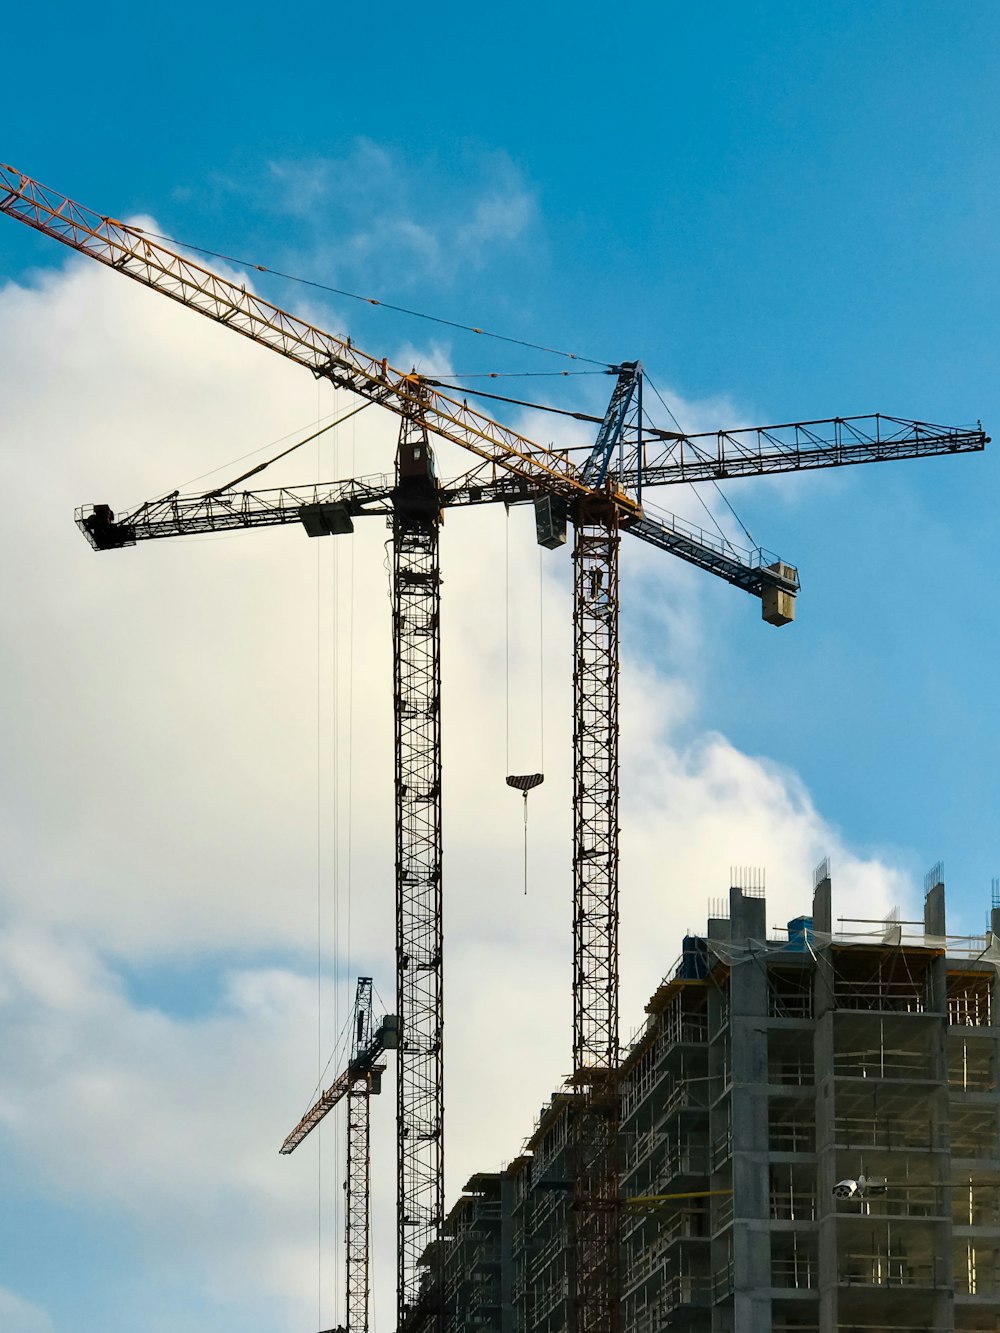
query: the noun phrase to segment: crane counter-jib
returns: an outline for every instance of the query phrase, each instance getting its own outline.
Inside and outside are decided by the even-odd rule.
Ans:
[[[123,549],[141,541],[301,523],[310,537],[350,533],[354,517],[391,514],[395,488],[389,480],[347,481],[325,485],[217,495],[171,496],[145,504],[118,520],[108,505],[83,506],[77,513],[77,524],[95,550]],[[642,514],[627,521],[624,529],[643,541],[662,549],[755,595],[781,601],[783,619],[776,619],[778,601],[764,615],[773,623],[787,623],[791,618],[791,601],[799,587],[796,569],[761,549],[745,550],[672,514]],[[529,502],[534,496],[517,478],[508,478],[493,486],[443,484],[438,494],[439,505]]]

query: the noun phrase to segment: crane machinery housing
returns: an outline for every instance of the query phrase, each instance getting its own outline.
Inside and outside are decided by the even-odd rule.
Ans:
[[[951,428],[886,416],[846,417],[692,435],[650,427],[642,407],[643,371],[638,361],[608,367],[616,382],[594,444],[579,451],[542,446],[445,392],[438,380],[397,369],[172,251],[137,228],[82,207],[10,167],[0,166],[0,211],[255,341],[401,418],[396,477],[373,483],[352,479],[329,485],[255,492],[223,488],[199,496],[170,495],[118,519],[106,504],[81,509],[77,520],[95,549],[115,549],[151,538],[301,522],[311,537],[346,532],[359,514],[388,513],[393,527],[392,621],[394,658],[397,1008],[400,1025],[397,1095],[397,1326],[441,1328],[437,1275],[426,1268],[443,1220],[443,988],[439,521],[445,506],[533,501],[539,544],[556,549],[574,529],[573,1032],[572,1176],[575,1235],[571,1309],[572,1333],[614,1333],[619,1326],[618,1228],[620,1212],[616,1162],[618,1031],[618,801],[619,545],[622,532],[675,555],[761,599],[763,619],[778,626],[793,619],[797,569],[759,549],[747,552],[672,517],[654,517],[642,504],[648,487],[982,450],[988,439],[981,429]],[[433,471],[429,432],[478,456],[468,473],[442,484]]]

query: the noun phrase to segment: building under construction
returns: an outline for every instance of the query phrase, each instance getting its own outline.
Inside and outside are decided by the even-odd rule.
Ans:
[[[996,1004],[1000,908],[983,937],[948,937],[941,867],[929,874],[922,921],[832,921],[830,870],[825,862],[816,872],[811,912],[791,921],[778,939],[768,927],[763,890],[734,887],[701,936],[684,939],[682,956],[650,998],[645,1026],[624,1057],[620,1081],[621,1332],[717,1333],[921,1331],[1000,1330],[1000,1156]],[[572,1327],[572,1191],[567,1155],[575,1096],[558,1091],[544,1108],[522,1154],[501,1172],[474,1174],[448,1217],[442,1241],[444,1328],[505,1333],[560,1333]]]

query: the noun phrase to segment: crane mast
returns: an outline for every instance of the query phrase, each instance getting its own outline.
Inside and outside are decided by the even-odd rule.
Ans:
[[[615,1333],[620,1325],[617,1135],[619,1117],[616,1073],[619,1058],[618,969],[619,892],[618,686],[619,682],[619,537],[614,511],[588,504],[576,515],[574,551],[574,726],[573,969],[573,1100],[570,1105],[569,1160],[573,1188],[570,1327],[578,1333]]]
[[[981,429],[949,428],[877,415],[692,435],[643,427],[641,366],[635,361],[608,368],[618,379],[595,443],[579,468],[565,450],[546,449],[468,406],[425,377],[401,372],[164,247],[136,228],[94,213],[7,166],[0,166],[1,211],[402,417],[395,486],[353,481],[307,499],[301,491],[169,496],[117,521],[107,505],[82,510],[77,521],[96,549],[112,549],[154,537],[301,521],[312,536],[349,531],[353,515],[392,513],[396,832],[397,986],[402,1027],[398,1111],[399,1328],[426,1316],[440,1330],[437,1272],[421,1271],[421,1256],[434,1254],[443,1216],[443,1157],[440,695],[438,520],[444,505],[530,498],[549,507],[538,533],[543,546],[561,545],[560,518],[574,526],[574,955],[573,1108],[570,1153],[574,1177],[574,1254],[570,1317],[572,1333],[615,1333],[618,1319],[616,1130],[618,1030],[618,550],[623,531],[700,567],[761,598],[764,619],[779,625],[791,620],[798,580],[795,568],[733,547],[679,521],[657,519],[642,509],[643,488],[667,483],[775,473],[982,449],[988,440]],[[434,478],[427,431],[469,449],[480,460],[466,478],[440,488]],[[283,1146],[322,1117],[332,1087]]]
[[[384,1067],[363,1059],[372,1042],[372,978],[358,978],[354,1015],[354,1053],[352,1062],[358,1069],[363,1061],[368,1067],[353,1079],[347,1093],[347,1135],[345,1179],[345,1301],[347,1333],[368,1333],[370,1302],[370,1204],[371,1192],[370,1143],[370,1097],[380,1091],[381,1073]]]
[[[346,1333],[368,1333],[370,1300],[370,1098],[381,1091],[381,1076],[386,1067],[378,1062],[385,1050],[398,1047],[399,1026],[397,1016],[385,1016],[377,1030],[374,1026],[372,1004],[372,978],[359,976],[352,1018],[352,1052],[347,1066],[284,1140],[280,1152],[288,1156],[341,1100],[347,1100],[347,1126],[345,1226],[346,1271],[345,1278]]]
[[[440,1327],[440,1246],[436,1244],[444,1217],[443,978],[439,500],[426,428],[415,418],[403,418],[397,451],[397,484],[393,505],[393,678],[395,733],[396,945],[397,995],[401,1025],[397,1087],[397,1128],[400,1149],[397,1156],[397,1329],[402,1330],[420,1318],[430,1318],[432,1327]]]
[[[369,1073],[365,1078],[354,1083],[347,1093],[347,1133],[345,1188],[345,1246],[346,1254],[345,1291],[346,1333],[368,1333],[370,1305],[370,1207],[371,1185],[370,1144],[370,1096],[379,1089],[373,1087],[374,1073]]]

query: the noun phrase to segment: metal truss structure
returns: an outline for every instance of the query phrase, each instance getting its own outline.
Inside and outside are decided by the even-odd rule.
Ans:
[[[373,1074],[369,1074],[351,1086],[347,1096],[347,1141],[345,1195],[346,1222],[345,1227],[346,1251],[345,1303],[348,1333],[368,1333],[370,1302],[370,1205],[371,1183],[370,1156],[370,1103]]]
[[[619,829],[618,741],[619,627],[618,533],[613,509],[588,506],[575,522],[574,569],[574,874],[573,1101],[569,1110],[569,1160],[573,1183],[572,1316],[575,1333],[617,1333],[620,1323],[620,1284],[618,1246],[618,1172],[616,1154],[618,1119],[617,1067],[619,1058],[618,893]]]
[[[440,1327],[440,1272],[434,1267],[444,1210],[443,973],[439,503],[426,427],[410,419],[403,419],[397,455],[397,488],[393,512],[393,647],[394,659],[397,1003],[401,1025],[397,1086],[398,1330],[420,1319],[424,1327]]]
[[[374,1027],[372,1001],[372,978],[359,976],[352,1019],[352,1053],[347,1066],[285,1139],[279,1152],[286,1155],[294,1151],[330,1110],[346,1097],[347,1104],[346,1201],[346,1264],[345,1301],[347,1313],[347,1333],[368,1333],[370,1295],[370,1097],[380,1092],[384,1064],[377,1063],[385,1050],[395,1048],[398,1036],[398,1019],[392,1015],[384,1018],[378,1028]]]
[[[618,860],[618,648],[617,559],[619,531],[683,559],[761,599],[764,618],[774,625],[791,621],[798,571],[759,550],[745,552],[678,519],[654,517],[643,509],[643,488],[672,483],[766,474],[980,450],[988,440],[981,429],[952,428],[882,416],[843,418],[692,435],[647,427],[642,414],[642,367],[635,361],[607,368],[618,377],[595,443],[580,466],[571,451],[546,448],[478,412],[427,377],[401,372],[168,249],[136,228],[86,209],[8,166],[0,166],[1,211],[402,417],[397,481],[348,481],[323,489],[258,492],[215,491],[198,497],[168,496],[118,520],[104,504],[81,510],[77,520],[93,547],[111,549],[155,537],[298,522],[313,536],[349,531],[356,515],[388,511],[393,517],[394,696],[396,723],[397,978],[405,1048],[400,1054],[399,1129],[400,1327],[434,1307],[435,1274],[420,1258],[433,1254],[443,1212],[443,1114],[438,513],[444,505],[529,500],[549,507],[538,533],[543,546],[562,545],[566,516],[576,528],[574,624],[574,1087],[578,1090],[573,1147],[575,1236],[573,1333],[614,1333],[617,1316],[617,1170],[609,1150],[616,1113]],[[426,449],[428,430],[479,456],[468,475],[437,488]]]

